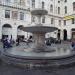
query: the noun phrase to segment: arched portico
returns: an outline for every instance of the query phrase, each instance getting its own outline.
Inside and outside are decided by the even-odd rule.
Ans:
[[[22,25],[19,25],[17,28],[17,39],[18,37],[22,39],[27,38],[29,38],[30,35],[33,35],[31,33],[23,31],[21,28],[25,26]]]
[[[12,38],[12,26],[9,24],[4,24],[2,27],[2,39],[6,37],[11,38]]]
[[[63,40],[67,40],[67,30],[65,28],[63,31]]]
[[[24,38],[24,31],[19,28],[23,27],[23,25],[19,25],[17,28],[17,38],[25,39]]]
[[[57,35],[58,40],[60,40],[60,30],[59,28]]]
[[[71,31],[72,39],[75,39],[75,28],[72,28]]]

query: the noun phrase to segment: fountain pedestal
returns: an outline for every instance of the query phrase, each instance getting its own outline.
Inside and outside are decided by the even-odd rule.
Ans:
[[[39,52],[44,51],[45,51],[45,45],[46,47],[45,42],[45,33],[33,33],[34,41],[34,43],[33,50],[38,52],[39,50]]]
[[[41,17],[47,14],[48,12],[44,9],[33,9],[31,12],[31,14],[38,17],[38,22],[35,26],[27,27],[22,28],[22,30],[33,33],[34,43],[33,47],[32,48],[33,51],[36,52],[46,52],[44,51],[48,49],[46,49],[45,40],[45,35],[47,32],[51,32],[55,30],[57,30],[57,28],[56,27],[44,26],[43,25],[42,23],[41,25]]]

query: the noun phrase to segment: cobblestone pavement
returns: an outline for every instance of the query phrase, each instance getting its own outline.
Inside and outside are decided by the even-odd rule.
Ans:
[[[47,69],[45,69],[41,70],[43,69],[38,70],[34,70],[30,69],[31,70],[22,68],[19,67],[16,67],[11,65],[10,67],[10,65],[0,64],[0,75],[75,75],[75,66],[67,68],[66,66],[66,68],[56,69],[51,69],[53,68]]]
[[[69,66],[65,67],[64,67],[56,69],[48,68],[50,69],[39,69],[35,70],[31,69],[26,69],[24,68],[11,65],[4,64],[3,62],[1,63],[0,64],[0,75],[75,75],[75,65],[68,67]],[[0,50],[2,50],[2,45],[0,45]],[[71,45],[69,44],[65,45],[68,47]],[[22,44],[23,44],[23,43],[22,42]],[[1,61],[0,60],[0,62],[1,62]]]

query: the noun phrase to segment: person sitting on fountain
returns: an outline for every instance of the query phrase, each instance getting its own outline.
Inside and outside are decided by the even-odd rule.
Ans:
[[[47,47],[48,46],[51,46],[51,41],[48,39],[46,42]]]
[[[3,44],[3,48],[7,48],[7,37],[6,37],[2,40]]]

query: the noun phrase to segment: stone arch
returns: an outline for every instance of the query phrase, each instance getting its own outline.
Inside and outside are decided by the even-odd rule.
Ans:
[[[19,25],[17,28],[21,29],[20,28],[24,26],[22,25]]]
[[[20,29],[25,26],[21,25],[19,25],[17,28],[17,38],[19,38],[23,40],[25,36],[25,32],[22,30]]]
[[[6,38],[4,37],[12,38],[12,26],[9,24],[4,24],[2,27],[2,39]]]
[[[51,3],[50,8],[50,12],[53,12],[53,5]]]
[[[3,28],[4,27],[11,28],[13,27],[9,24],[5,24],[1,27]]]
[[[71,31],[72,39],[75,39],[75,28],[72,28]]]
[[[61,31],[62,30],[58,29],[57,37],[59,41],[60,39],[60,35]]]
[[[63,31],[63,40],[67,40],[67,30],[65,28]]]

